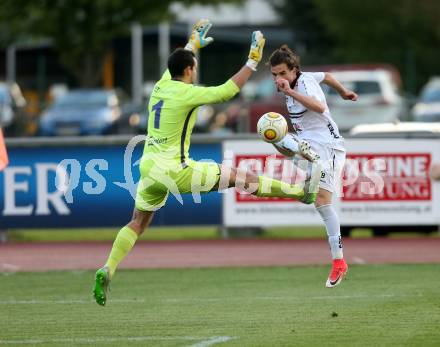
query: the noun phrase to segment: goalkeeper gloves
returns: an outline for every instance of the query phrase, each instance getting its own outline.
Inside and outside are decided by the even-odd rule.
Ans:
[[[255,71],[259,62],[261,61],[263,53],[263,48],[265,43],[265,39],[263,35],[260,31],[254,31],[252,35],[252,40],[249,54],[247,63],[246,64],[248,67]]]
[[[188,42],[185,47],[185,49],[195,52],[199,49],[204,47],[211,43],[214,39],[211,37],[205,37],[213,24],[207,19],[200,19],[194,26],[190,37]]]

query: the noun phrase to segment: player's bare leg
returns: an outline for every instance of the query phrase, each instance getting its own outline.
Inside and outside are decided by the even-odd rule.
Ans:
[[[134,231],[140,236],[150,224],[152,219],[154,215],[154,211],[141,211],[136,208],[135,208],[133,212],[132,220],[126,225],[129,227]]]
[[[347,272],[348,267],[343,257],[342,241],[340,233],[340,226],[339,219],[332,206],[332,193],[324,189],[320,188],[318,194],[315,204],[317,211],[321,216],[325,224],[328,236],[328,238],[333,260],[332,269],[326,282],[326,287],[331,288],[339,284]]]
[[[294,133],[289,133],[280,141],[273,144],[277,151],[289,158],[293,159],[298,164],[298,159],[303,158],[308,161],[310,165],[300,165],[300,168],[307,173],[307,177],[304,189],[305,193],[304,197],[299,200],[302,202],[308,204],[313,203],[315,200],[317,195],[321,173],[321,165],[319,161],[320,157],[319,154],[312,150],[310,143],[304,140],[302,140]]]
[[[219,182],[215,189],[224,189],[234,187],[260,197],[274,197],[289,198],[297,200],[302,200],[307,196],[308,198],[307,203],[313,203],[316,198],[316,193],[312,195],[305,194],[304,185],[298,184],[291,184],[265,176],[259,176],[241,169],[221,165],[221,174]]]
[[[130,252],[136,241],[138,236],[142,234],[149,225],[155,212],[149,211],[141,211],[135,208],[133,213],[132,220],[124,227],[120,230],[115,240],[107,262],[102,268],[98,269],[95,275],[95,283],[93,291],[94,298],[99,305],[104,306],[107,300],[110,282],[118,265],[126,255]]]

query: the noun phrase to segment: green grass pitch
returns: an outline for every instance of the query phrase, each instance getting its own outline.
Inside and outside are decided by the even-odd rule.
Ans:
[[[351,267],[348,278],[339,287],[332,289],[323,288],[328,267],[232,268],[118,271],[114,279],[107,307],[100,307],[93,302],[91,295],[93,271],[0,274],[0,345],[17,346],[181,346],[205,347],[210,346],[405,346],[440,346],[440,265],[364,265]]]

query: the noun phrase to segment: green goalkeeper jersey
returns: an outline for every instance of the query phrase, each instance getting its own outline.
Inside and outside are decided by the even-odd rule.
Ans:
[[[191,134],[196,120],[199,106],[206,104],[211,104],[226,101],[232,98],[239,91],[238,87],[231,79],[221,85],[213,87],[203,87],[185,83],[177,80],[173,80],[167,70],[156,84],[151,95],[148,106],[149,117],[148,124],[148,134],[144,149],[144,155],[151,158],[157,157],[161,160],[167,160],[178,161],[184,163],[189,151]]]

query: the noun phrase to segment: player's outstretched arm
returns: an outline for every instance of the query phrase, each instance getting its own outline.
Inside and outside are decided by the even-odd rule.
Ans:
[[[208,87],[192,86],[187,92],[186,100],[193,105],[199,105],[217,103],[226,101],[230,99],[239,92],[240,88],[244,85],[258,65],[262,58],[262,53],[265,41],[262,32],[257,31],[252,34],[252,41],[248,60],[244,66],[234,75],[223,84],[215,87]]]
[[[240,89],[245,84],[252,74],[252,72],[257,70],[257,67],[262,58],[263,54],[263,50],[265,43],[265,39],[263,35],[260,31],[254,31],[252,35],[251,45],[248,57],[248,61],[246,63],[231,79]]]
[[[185,49],[192,51],[195,53],[201,48],[205,47],[215,40],[211,37],[205,37],[212,26],[212,23],[207,19],[200,19],[193,27],[190,37],[187,44],[186,43]]]
[[[329,86],[330,87],[336,90],[344,100],[350,100],[355,101],[358,99],[358,95],[354,92],[345,88],[331,73],[325,73],[325,76],[323,82]]]
[[[201,48],[205,47],[215,40],[211,37],[205,37],[212,26],[212,23],[207,19],[200,19],[193,27],[191,34],[185,47],[186,51],[187,50],[193,51],[195,53]],[[168,69],[162,74],[161,80],[170,80],[171,76]]]

